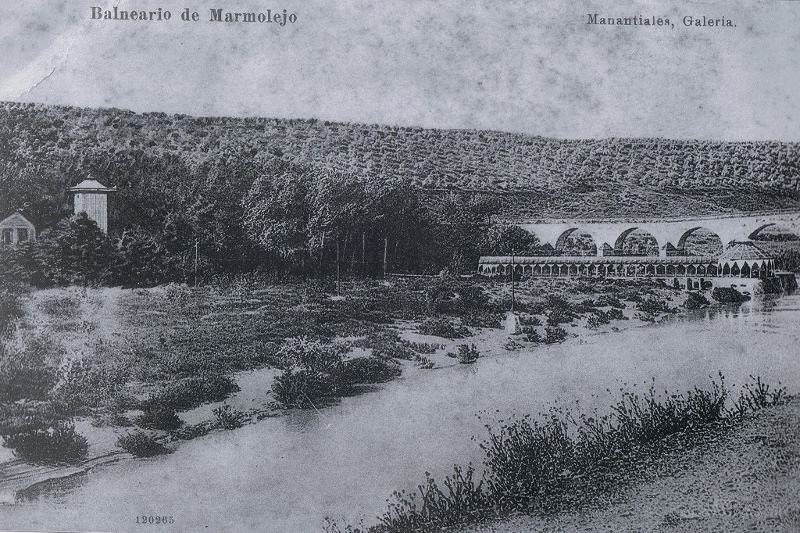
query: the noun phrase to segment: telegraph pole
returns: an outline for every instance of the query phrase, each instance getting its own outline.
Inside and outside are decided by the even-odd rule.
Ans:
[[[514,250],[512,247],[511,254],[511,296],[512,300],[511,303],[511,312],[514,313],[515,311],[515,283],[514,279],[515,269],[515,257]]]

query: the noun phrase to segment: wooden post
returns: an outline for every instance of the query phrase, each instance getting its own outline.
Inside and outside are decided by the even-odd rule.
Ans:
[[[512,247],[511,254],[511,295],[512,297],[511,308],[512,314],[515,310],[515,281],[514,283],[515,265],[514,267],[515,260],[514,251]]]
[[[336,257],[337,265],[336,269],[337,277],[337,296],[341,296],[340,273],[340,251],[339,240],[337,237],[336,242]]]
[[[196,288],[197,284],[197,277],[199,257],[199,239],[196,239],[195,246],[194,270],[194,285]]]
[[[325,231],[322,232],[320,251],[319,266],[319,276],[318,274],[319,279],[322,279],[323,257],[324,249],[325,235]]]
[[[387,259],[388,241],[388,237],[384,237],[384,244],[383,265],[383,275],[384,279],[386,278],[387,266]]]

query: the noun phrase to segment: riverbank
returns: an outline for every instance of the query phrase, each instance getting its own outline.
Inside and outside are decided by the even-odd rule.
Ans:
[[[141,290],[67,288],[38,291],[29,296],[21,328],[36,338],[58,339],[54,354],[89,371],[79,374],[74,395],[85,393],[100,380],[111,378],[106,397],[92,397],[95,405],[86,409],[87,398],[76,398],[85,408],[71,419],[79,433],[88,439],[88,457],[78,464],[44,469],[32,465],[28,468],[4,448],[0,460],[15,476],[0,475],[0,491],[6,501],[24,493],[31,486],[93,468],[105,458],[124,461],[132,456],[120,450],[116,439],[133,431],[132,425],[142,413],[140,404],[209,368],[233,381],[232,391],[213,401],[201,401],[177,413],[183,427],[177,430],[149,430],[149,434],[174,451],[181,442],[214,431],[222,431],[285,412],[268,393],[278,372],[273,356],[286,337],[306,334],[347,344],[350,357],[374,356],[377,349],[399,350],[403,371],[413,373],[458,365],[459,346],[474,346],[480,357],[503,357],[512,352],[532,352],[537,346],[606,333],[647,324],[675,314],[687,302],[687,293],[643,282],[529,281],[516,286],[515,303],[522,322],[522,334],[510,335],[498,326],[512,300],[508,283],[469,281],[450,284],[437,279],[385,284],[379,282],[350,285],[343,298],[330,298],[324,287],[305,284],[269,286],[246,282],[196,289],[172,286]],[[33,401],[7,405],[17,415],[48,403]],[[228,409],[236,424],[220,417],[219,409]]]
[[[789,403],[760,410],[733,427],[719,426],[709,428],[692,436],[672,439],[646,460],[628,465],[621,483],[577,509],[545,515],[518,515],[499,521],[464,527],[459,531],[474,533],[499,533],[523,531],[562,531],[566,532],[599,531],[629,532],[640,531],[686,532],[715,531],[757,531],[792,532],[800,530],[800,401],[795,397]]]

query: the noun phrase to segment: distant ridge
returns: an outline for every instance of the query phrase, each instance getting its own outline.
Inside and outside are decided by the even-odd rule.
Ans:
[[[97,109],[0,102],[0,161],[40,165],[49,163],[67,174],[78,169],[82,162],[125,152],[155,157],[177,157],[192,169],[212,161],[229,160],[262,162],[277,159],[322,167],[365,179],[405,180],[436,195],[451,190],[512,194],[506,202],[514,216],[527,217],[676,215],[730,213],[762,209],[786,209],[800,206],[800,143],[777,142],[720,142],[683,140],[614,138],[594,140],[566,140],[495,131],[449,130],[342,123],[314,120],[254,118],[201,118],[160,113],[138,113],[115,109]]]

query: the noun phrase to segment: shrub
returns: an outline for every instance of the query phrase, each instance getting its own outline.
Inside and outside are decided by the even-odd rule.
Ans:
[[[608,313],[606,313],[601,310],[596,310],[591,314],[587,318],[587,327],[592,329],[596,329],[602,325],[609,324],[611,320]]]
[[[77,464],[86,457],[88,450],[88,443],[86,438],[76,432],[73,425],[68,423],[58,423],[53,426],[27,427],[12,433],[2,435],[4,441],[3,445],[14,450],[15,455],[27,462],[49,464]]]
[[[750,300],[750,297],[741,293],[733,287],[715,287],[712,292],[712,298],[717,301],[723,303],[741,303]]]
[[[171,384],[163,390],[156,394],[150,396],[141,406],[144,410],[156,407],[182,411],[194,408],[205,403],[222,401],[226,399],[228,395],[239,390],[235,382],[230,378],[221,374],[212,374],[205,376],[193,377],[178,383]]]
[[[624,316],[624,315],[621,309],[615,308],[611,308],[606,314],[606,315],[609,319],[610,320],[624,320],[628,318]]]
[[[315,407],[315,402],[322,401],[329,399],[336,395],[338,391],[338,382],[333,376],[307,370],[286,370],[273,381],[272,390],[277,400],[288,407],[309,408]]]
[[[472,334],[465,326],[457,325],[446,319],[442,318],[428,318],[421,323],[418,328],[420,334],[429,335],[452,339],[463,338]]]
[[[362,357],[349,360],[342,363],[337,372],[336,377],[343,386],[358,384],[387,382],[401,374],[401,370],[398,365],[376,357]]]
[[[412,360],[415,354],[413,349],[417,349],[413,345],[409,346],[401,341],[398,334],[386,331],[382,331],[377,333],[369,335],[364,343],[364,347],[372,349],[372,356],[384,359],[391,359]]]
[[[49,391],[56,381],[56,368],[61,356],[62,349],[49,337],[41,336],[30,336],[19,330],[13,339],[0,338],[0,401],[15,401],[20,399],[45,400]]]
[[[596,307],[604,307],[609,306],[618,309],[622,309],[626,308],[626,305],[616,297],[608,295],[601,295],[596,302]]]
[[[230,430],[237,429],[243,425],[242,419],[242,414],[233,410],[228,404],[214,409],[214,413],[217,423],[217,425],[223,429]]]
[[[379,518],[380,526],[374,530],[395,532],[416,531],[439,531],[461,523],[477,521],[488,516],[491,511],[490,504],[482,487],[483,481],[474,481],[474,469],[470,465],[464,474],[460,466],[454,466],[454,474],[445,478],[444,485],[448,492],[442,491],[431,476],[426,472],[426,483],[418,487],[419,493],[406,494],[405,492],[394,492],[395,503],[390,502],[388,511]]]
[[[536,329],[531,329],[531,330],[527,332],[527,340],[530,342],[534,343],[538,343],[542,341],[542,337],[538,332]]]
[[[520,324],[524,326],[537,326],[541,325],[541,320],[536,316],[525,313],[521,313],[519,317]]]
[[[670,313],[674,312],[674,309],[670,308],[666,301],[655,298],[647,298],[637,303],[636,308],[646,314],[651,315],[656,315],[664,313]]]
[[[546,333],[545,342],[548,344],[552,344],[564,341],[567,337],[567,332],[563,328],[559,327],[546,327]]]
[[[177,414],[174,409],[164,406],[151,406],[146,409],[143,414],[137,417],[133,422],[139,426],[148,429],[161,430],[168,431],[176,429],[182,426],[182,421]]]
[[[751,374],[750,379],[755,383],[745,383],[739,397],[734,405],[734,412],[740,416],[764,408],[785,403],[788,399],[786,389],[778,384],[778,388],[770,392],[770,386],[761,381],[760,377],[754,378]]]
[[[15,290],[11,290],[4,287],[0,287],[0,336],[4,336],[9,333],[14,320],[23,316],[24,312],[22,306],[19,292]],[[4,276],[0,273],[0,279]]]
[[[141,431],[138,431],[119,437],[117,445],[127,452],[137,457],[150,457],[168,453],[169,451],[163,444],[150,434]]]
[[[690,292],[687,294],[687,298],[684,303],[684,307],[689,310],[694,310],[702,308],[708,305],[709,303],[708,299],[700,293]]]
[[[85,412],[86,408],[96,408],[109,401],[115,397],[121,389],[125,381],[125,373],[119,369],[94,364],[90,361],[76,360],[61,371],[61,376],[57,384],[48,394],[48,398],[65,413],[73,414]]]
[[[465,345],[458,345],[458,359],[460,364],[471,364],[476,362],[479,357],[479,353],[476,348],[474,344],[469,346]]]
[[[300,338],[294,337],[287,340],[277,353],[276,358],[284,369],[291,369],[296,368],[309,370],[315,372],[329,372],[341,363],[345,347],[336,345],[326,344],[319,341],[312,341],[305,337]]]

